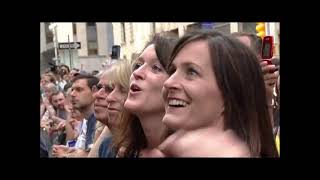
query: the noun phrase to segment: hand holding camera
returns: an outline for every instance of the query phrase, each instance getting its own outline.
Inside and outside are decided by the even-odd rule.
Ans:
[[[260,63],[264,79],[266,90],[266,92],[268,103],[271,103],[273,95],[273,90],[277,81],[279,75],[278,68],[273,64],[271,60],[273,57],[273,48],[274,46],[273,41],[273,37],[271,36],[265,36],[263,39],[262,44],[261,55],[262,59]]]
[[[273,37],[271,36],[265,36],[263,39],[262,44],[261,55],[262,61],[261,65],[263,73],[269,73],[271,74],[278,70],[277,69],[273,64],[271,60],[273,56],[273,48],[274,46],[273,41]],[[266,63],[263,63],[264,62]]]

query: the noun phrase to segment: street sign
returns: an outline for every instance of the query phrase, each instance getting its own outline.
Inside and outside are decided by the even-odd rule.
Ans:
[[[81,43],[79,42],[73,42],[75,43],[69,42],[71,43],[58,43],[58,48],[61,49],[70,49],[68,48],[73,49],[80,49],[81,47]]]

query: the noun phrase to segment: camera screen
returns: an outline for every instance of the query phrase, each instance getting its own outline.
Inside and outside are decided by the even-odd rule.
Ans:
[[[270,43],[266,43],[264,46],[263,53],[263,57],[269,57],[270,55],[270,50],[271,46]]]

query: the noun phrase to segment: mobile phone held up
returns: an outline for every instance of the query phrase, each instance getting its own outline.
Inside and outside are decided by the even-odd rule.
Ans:
[[[261,54],[262,60],[267,60],[265,59],[270,60],[273,56],[273,48],[274,44],[273,43],[273,37],[271,36],[265,36],[263,39],[262,43],[262,47]]]
[[[273,37],[271,36],[265,36],[263,39],[262,43],[262,47],[261,52],[262,61],[265,61],[269,64],[267,65],[272,65],[272,63],[271,59],[273,56],[273,45],[274,47],[273,41]],[[276,70],[272,71],[268,72],[270,73],[274,73]]]

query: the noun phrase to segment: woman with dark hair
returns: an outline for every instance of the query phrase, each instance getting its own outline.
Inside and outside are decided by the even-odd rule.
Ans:
[[[161,91],[165,80],[169,77],[165,69],[169,59],[172,50],[177,40],[175,37],[168,35],[157,34],[145,47],[140,55],[133,64],[133,72],[130,78],[130,89],[124,105],[126,111],[121,113],[119,128],[114,134],[113,139],[114,152],[118,152],[118,157],[146,157],[153,156],[154,149],[162,142],[162,136],[166,129],[162,122],[162,119],[165,112],[163,100],[161,96]]]
[[[168,72],[170,76],[164,83],[163,94],[166,112],[162,122],[175,132],[168,137],[159,147],[164,156],[183,157],[195,156],[201,157],[278,157],[278,156],[272,132],[272,127],[268,113],[268,106],[266,98],[266,91],[262,72],[256,56],[250,49],[233,37],[214,31],[197,31],[186,35],[179,40],[172,53],[168,67]]]

